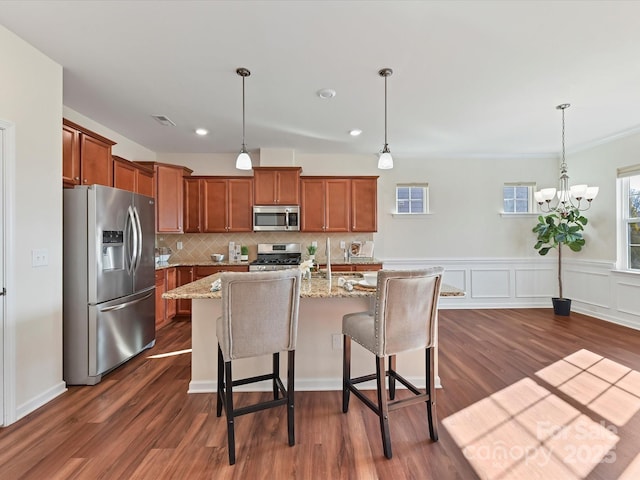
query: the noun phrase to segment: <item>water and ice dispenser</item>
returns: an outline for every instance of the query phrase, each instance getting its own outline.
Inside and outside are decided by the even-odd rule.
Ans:
[[[102,270],[121,270],[125,268],[124,235],[124,231],[116,231],[106,230],[102,232]]]

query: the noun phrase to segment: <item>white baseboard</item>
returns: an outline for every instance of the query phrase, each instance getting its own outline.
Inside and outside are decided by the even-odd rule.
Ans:
[[[65,382],[61,382],[46,390],[39,395],[24,403],[18,406],[16,410],[16,421],[31,413],[60,395],[67,391]]]

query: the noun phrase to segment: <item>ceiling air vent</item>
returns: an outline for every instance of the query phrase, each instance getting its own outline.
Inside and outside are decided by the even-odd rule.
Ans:
[[[162,125],[167,126],[176,126],[176,124],[170,119],[167,116],[163,115],[152,115],[152,117]]]

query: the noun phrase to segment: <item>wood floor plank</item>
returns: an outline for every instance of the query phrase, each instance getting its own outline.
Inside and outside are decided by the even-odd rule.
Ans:
[[[594,450],[605,437],[601,429],[592,431],[591,443],[578,444],[575,436],[553,445],[552,464],[566,475],[562,480],[609,480],[615,478],[636,478],[640,447],[640,332],[574,313],[568,318],[555,316],[547,309],[441,310],[440,314],[440,376],[444,388],[436,391],[440,441],[430,441],[424,405],[417,405],[389,414],[393,456],[390,461],[383,456],[378,418],[353,395],[346,415],[341,410],[341,392],[296,392],[296,446],[288,446],[285,408],[271,409],[240,417],[236,421],[236,465],[228,466],[226,420],[215,415],[215,394],[187,394],[190,375],[190,354],[182,353],[155,359],[153,355],[177,352],[190,348],[190,322],[182,321],[169,324],[158,333],[157,345],[107,375],[98,386],[71,386],[66,393],[15,424],[0,430],[0,476],[3,480],[60,479],[133,479],[137,480],[210,479],[421,479],[456,480],[529,478],[535,472],[544,476],[547,467],[538,463],[528,470],[521,458],[499,458],[485,471],[481,460],[469,448],[501,442],[511,456],[524,440],[499,437],[501,429],[521,430],[524,421],[519,412],[506,414],[505,409],[527,408],[529,397],[519,386],[526,381],[558,404],[574,410],[596,429],[601,427],[614,432],[616,443],[599,458]],[[579,374],[595,376],[556,385],[539,372],[555,368],[582,349],[605,359],[607,363]],[[453,420],[464,414],[476,414],[479,421],[468,422],[477,445],[463,442]],[[253,403],[270,395],[264,392],[244,392],[233,395],[237,405]],[[501,412],[495,428],[484,433],[490,411]],[[637,374],[614,380],[606,380],[609,371]],[[576,456],[587,452],[597,460],[588,464]],[[529,413],[534,422],[543,423],[548,416]],[[572,464],[569,449],[576,449]],[[492,410],[479,408],[483,405],[493,405]],[[602,392],[592,392],[606,383]]]

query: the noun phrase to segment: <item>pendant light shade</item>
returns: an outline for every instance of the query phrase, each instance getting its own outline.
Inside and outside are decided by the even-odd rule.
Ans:
[[[378,71],[379,75],[383,77],[385,81],[385,130],[384,146],[380,154],[378,161],[378,169],[393,169],[393,159],[390,151],[388,146],[387,137],[387,77],[392,75],[393,71],[389,68],[384,68]]]
[[[242,170],[251,170],[252,166],[251,159],[247,151],[245,143],[245,77],[250,76],[250,71],[245,68],[241,67],[236,70],[237,74],[242,77],[242,146],[239,154],[236,160],[236,168]]]

